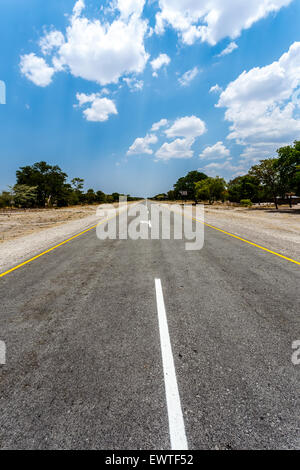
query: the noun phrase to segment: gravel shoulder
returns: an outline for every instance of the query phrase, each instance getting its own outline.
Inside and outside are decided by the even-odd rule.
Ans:
[[[291,209],[287,206],[281,206],[278,211],[274,208],[266,205],[256,206],[249,208],[236,207],[232,205],[214,204],[214,205],[204,205],[205,222],[216,227],[245,239],[300,262],[300,205],[296,206]],[[170,207],[181,204],[179,200],[178,202],[170,203]],[[191,205],[193,201],[188,201],[186,205]]]
[[[93,204],[92,206],[82,206],[63,209],[42,210],[28,211],[16,211],[8,213],[0,212],[0,273],[22,262],[80,232],[96,224],[99,220],[96,214],[98,206]]]
[[[225,208],[221,206],[205,206],[205,221],[210,224],[239,236],[255,243],[260,244],[266,248],[280,253],[295,260],[300,261],[300,207],[290,209],[287,207],[282,208],[278,211],[268,208],[254,208],[250,209],[238,208]]]
[[[82,231],[97,223],[96,215],[65,223],[61,225],[49,228],[33,233],[6,241],[0,244],[0,273],[28,259],[45,250]]]

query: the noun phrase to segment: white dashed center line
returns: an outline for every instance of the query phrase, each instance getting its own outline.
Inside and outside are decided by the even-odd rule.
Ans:
[[[160,279],[155,279],[155,283],[157,306],[159,326],[160,337],[165,387],[168,415],[170,439],[172,450],[188,450],[188,446],[187,441],[178,388],[175,368],[171,345],[163,295],[161,281]]]

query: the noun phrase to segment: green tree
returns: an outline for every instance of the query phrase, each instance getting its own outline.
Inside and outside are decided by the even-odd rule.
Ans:
[[[106,201],[106,197],[105,193],[99,190],[96,193],[96,202],[99,203],[105,203]]]
[[[269,159],[261,160],[259,164],[252,167],[249,172],[249,175],[254,176],[258,180],[265,190],[265,194],[273,199],[276,209],[278,209],[278,205],[277,196],[282,193],[284,185],[283,181],[282,181],[276,158],[271,158]]]
[[[71,179],[71,184],[74,190],[79,192],[79,191],[81,192],[83,188],[84,183],[84,179],[82,179],[78,177]]]
[[[93,189],[88,189],[85,195],[85,200],[88,204],[92,204],[96,202],[96,195]]]
[[[170,190],[169,192],[168,190],[167,196],[168,200],[173,201],[175,200],[176,196],[176,194],[174,190]]]
[[[240,203],[241,200],[245,200],[249,199],[253,202],[259,200],[260,189],[260,185],[259,181],[256,177],[249,175],[243,175],[245,176],[240,176],[230,181],[228,185],[228,197],[231,202],[235,202]]]
[[[114,199],[112,195],[107,195],[106,198],[106,202],[109,203],[113,203],[114,201]]]
[[[30,166],[21,167],[16,173],[17,181],[17,185],[23,185],[35,187],[37,188],[37,204],[43,208],[46,204],[51,205],[58,202],[61,198],[65,199],[66,189],[66,182],[67,174],[63,172],[57,165],[53,166],[49,165],[46,162],[42,161]]]
[[[0,206],[1,208],[5,208],[13,205],[14,202],[12,193],[8,191],[3,191],[0,195]]]
[[[205,174],[197,171],[191,171],[193,172],[189,172],[186,176],[179,179],[174,186],[175,196],[175,198],[180,199],[181,197],[180,191],[186,191],[187,193],[187,199],[193,200],[197,202],[195,188],[195,183],[206,179],[208,177]]]
[[[83,191],[84,181],[85,180],[78,177],[71,179],[71,190],[69,200],[70,204],[75,205],[79,204],[79,203],[83,204],[85,201],[85,197]]]
[[[203,201],[208,200],[210,204],[218,200],[224,200],[226,188],[226,183],[224,179],[219,177],[213,178],[208,176],[206,179],[199,181],[195,184],[195,191],[197,200],[201,200]]]
[[[37,187],[30,186],[21,184],[15,184],[11,189],[11,193],[13,198],[14,204],[15,205],[21,207],[32,207],[36,205],[37,199]]]
[[[119,202],[119,197],[122,196],[122,195],[116,192],[112,193],[113,202]]]
[[[195,183],[195,192],[197,200],[204,201],[210,201],[210,191],[209,178],[205,178],[207,179]]]
[[[153,197],[154,200],[163,201],[163,200],[167,200],[167,194],[163,193],[161,193]]]
[[[281,181],[285,183],[283,188],[288,192],[293,192],[296,194],[300,195],[300,141],[295,141],[293,146],[280,147],[277,151],[279,157],[275,165],[279,172]],[[286,195],[282,194],[283,198]]]

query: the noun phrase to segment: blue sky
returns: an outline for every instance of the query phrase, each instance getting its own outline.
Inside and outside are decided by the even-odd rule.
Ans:
[[[194,169],[201,169],[210,175],[224,176],[227,180],[245,172],[258,160],[274,155],[275,149],[300,137],[299,89],[300,83],[300,2],[296,0],[230,0],[226,2],[219,0],[119,0],[109,1],[87,0],[53,0],[47,2],[40,0],[1,0],[0,80],[6,83],[6,105],[0,105],[1,170],[0,175],[0,190],[15,182],[15,172],[18,167],[42,160],[59,165],[72,178],[78,176],[85,178],[85,188],[100,189],[107,193],[115,191],[142,196],[148,196],[169,190],[179,177]]]

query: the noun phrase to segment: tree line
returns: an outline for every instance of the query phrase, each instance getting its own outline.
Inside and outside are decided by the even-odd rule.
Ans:
[[[77,177],[68,182],[68,176],[58,165],[52,166],[43,161],[28,166],[20,167],[16,173],[16,184],[0,194],[0,207],[4,208],[7,207],[32,208],[39,207],[61,207],[82,204],[111,203],[119,201],[119,196],[124,196],[116,192],[110,194],[106,194],[100,190],[89,189],[85,192],[83,189],[84,185],[84,179]],[[127,195],[128,201],[138,199]]]
[[[216,201],[228,201],[241,204],[246,206],[250,206],[254,203],[267,202],[273,202],[278,210],[278,201],[288,201],[292,206],[292,197],[297,195],[300,196],[300,141],[295,141],[293,145],[282,147],[277,150],[277,157],[261,160],[259,164],[252,166],[246,175],[240,176],[233,179],[227,183],[223,178],[217,177],[210,177],[203,173],[198,171],[189,172],[186,176],[179,179],[174,185],[174,189],[165,194],[159,194],[153,198],[157,200],[178,200],[182,199],[198,201],[209,201],[210,204]]]

